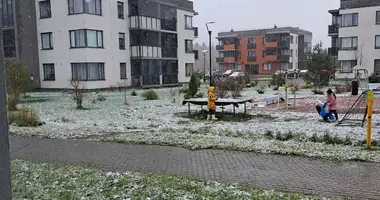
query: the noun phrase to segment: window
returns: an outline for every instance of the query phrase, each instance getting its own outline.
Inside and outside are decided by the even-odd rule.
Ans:
[[[341,68],[340,72],[343,73],[352,73],[353,69],[353,66],[354,68],[357,64],[357,61],[355,60],[345,60],[341,61]]]
[[[349,14],[343,14],[341,18],[342,20],[341,27],[345,27],[358,26],[358,13],[353,13]]]
[[[374,73],[375,75],[379,75],[380,73],[380,59],[375,59],[374,64]]]
[[[290,51],[290,57],[293,57],[294,55],[294,50],[292,48]]]
[[[193,73],[193,63],[186,63],[185,66],[185,73],[186,77],[188,77],[192,75]]]
[[[192,16],[189,16],[185,15],[185,28],[188,29],[192,29],[193,27],[192,20]]]
[[[125,44],[125,33],[119,33],[119,49],[124,50],[126,49]]]
[[[236,64],[235,66],[235,70],[237,70],[241,71],[241,65],[240,64]]]
[[[42,50],[49,50],[53,49],[53,43],[52,34],[51,32],[49,33],[41,33],[41,40]]]
[[[120,19],[124,19],[124,3],[123,2],[119,2],[118,0],[117,4],[118,14],[118,18]]]
[[[380,24],[380,11],[377,11],[376,14],[376,24]]]
[[[104,67],[104,63],[71,63],[72,73],[72,79],[78,79],[82,81],[92,81],[105,80],[105,74]]]
[[[263,70],[266,71],[270,71],[271,69],[271,63],[265,63],[263,67]]]
[[[191,40],[185,40],[185,52],[188,53],[193,53],[193,41]]]
[[[357,48],[358,38],[356,37],[343,37],[345,38],[340,38],[341,42],[340,40],[341,48],[339,49],[344,50],[356,50]]]
[[[246,64],[245,67],[245,71],[248,75],[252,75],[260,73],[259,72],[259,65],[257,64]]]
[[[255,57],[256,55],[256,51],[248,51],[248,57]]]
[[[295,44],[298,44],[298,36],[296,36],[295,39]]]
[[[295,50],[295,57],[298,57],[298,50]]]
[[[248,38],[248,44],[256,44],[256,38]]]
[[[55,69],[54,64],[43,64],[43,69],[44,81],[55,81]]]
[[[375,38],[375,49],[380,49],[380,35],[376,35]]]
[[[73,30],[69,31],[70,33],[70,47],[73,48],[87,48],[85,47],[92,48],[103,48],[103,31],[93,30],[82,29],[78,30]]]
[[[126,63],[120,63],[120,79],[125,80],[123,79],[127,79],[127,70]]]
[[[80,14],[85,13],[89,14],[102,15],[102,11],[101,6],[102,5],[101,0],[89,0],[91,1],[85,0],[68,0],[69,14]]]
[[[294,41],[294,36],[290,36],[290,41],[293,45]]]
[[[40,16],[41,20],[43,18],[51,18],[51,7],[50,0],[45,0],[43,1],[39,1]]]

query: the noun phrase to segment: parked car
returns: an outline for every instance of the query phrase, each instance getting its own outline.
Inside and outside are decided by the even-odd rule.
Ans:
[[[228,77],[234,73],[237,72],[243,72],[240,70],[228,70],[223,73],[223,77]]]
[[[212,74],[213,77],[217,79],[220,79],[221,75],[220,71],[213,71]],[[211,73],[207,72],[203,77],[204,80],[208,80],[210,78],[209,75]]]
[[[245,76],[245,73],[243,72],[233,72],[233,73],[228,76],[231,77],[241,77]]]

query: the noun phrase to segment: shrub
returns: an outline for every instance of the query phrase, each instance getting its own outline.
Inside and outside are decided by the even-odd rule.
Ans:
[[[6,80],[8,104],[8,110],[13,111],[17,110],[16,106],[20,101],[20,96],[31,89],[33,85],[33,81],[31,80],[29,72],[21,61],[13,60],[6,60],[5,66],[6,70]]]
[[[368,77],[369,83],[380,83],[380,75],[376,75],[374,72],[372,75]]]
[[[188,93],[188,88],[186,87],[182,87],[179,91],[180,93],[184,93],[184,94]]]
[[[145,91],[142,95],[142,97],[146,100],[155,100],[159,99],[158,95],[155,91],[150,89],[150,90]]]
[[[77,78],[73,78],[75,79],[70,80],[70,85],[72,86],[74,95],[73,98],[76,102],[76,108],[79,109],[83,109],[82,102],[83,104],[83,100],[85,89],[85,87],[83,83]]]
[[[321,95],[325,94],[324,93],[323,91],[319,90],[311,90],[314,94]]]
[[[95,100],[100,101],[106,101],[106,97],[102,94],[97,94],[97,99]]]
[[[351,86],[350,84],[346,84],[344,85],[336,86],[335,89],[335,93],[338,94],[349,92],[351,91]]]
[[[257,91],[259,94],[264,94],[265,90],[265,86],[263,85],[261,85],[259,90],[258,88]]]
[[[203,98],[204,97],[204,93],[198,93],[193,97],[198,98]]]
[[[41,125],[35,112],[31,109],[22,108],[22,109],[18,111],[14,111],[9,113],[9,123],[14,123],[19,126],[29,127],[33,127]]]
[[[264,135],[265,137],[269,139],[273,139],[274,137],[274,135],[272,131],[268,130],[267,130]]]
[[[275,86],[279,87],[285,84],[285,81],[284,74],[280,73],[278,74],[272,74],[272,79],[270,83],[271,85],[275,85]]]
[[[228,92],[230,91],[230,87],[229,83],[228,78],[224,78],[220,79],[220,80],[216,82],[216,96],[219,98],[224,98],[228,97]]]
[[[194,73],[191,77],[187,93],[189,95],[187,96],[193,97],[195,96],[199,89],[200,83],[199,85],[200,81],[197,81],[197,79],[199,80],[195,74]]]
[[[136,91],[134,90],[131,92],[131,96],[137,96],[138,95]]]

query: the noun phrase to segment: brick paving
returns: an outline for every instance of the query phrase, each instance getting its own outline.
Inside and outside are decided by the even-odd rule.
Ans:
[[[27,138],[10,136],[11,157],[36,162],[51,162],[97,168],[113,171],[131,171],[161,173],[175,175],[181,175],[206,180],[212,180],[232,182],[237,182],[265,189],[274,189],[280,191],[293,192],[326,196],[338,196],[355,199],[380,199],[380,164],[357,162],[334,162],[316,159],[268,154],[262,154],[216,150],[210,150],[192,151],[175,147],[153,146],[132,145],[92,142],[77,140],[62,140]]]

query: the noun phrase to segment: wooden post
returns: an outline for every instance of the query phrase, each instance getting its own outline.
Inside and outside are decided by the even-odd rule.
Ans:
[[[367,147],[370,148],[371,148],[371,143],[372,143],[371,139],[372,133],[371,134],[372,124],[372,112],[374,97],[374,92],[372,91],[368,91],[367,94],[367,103],[368,107],[367,120]]]

